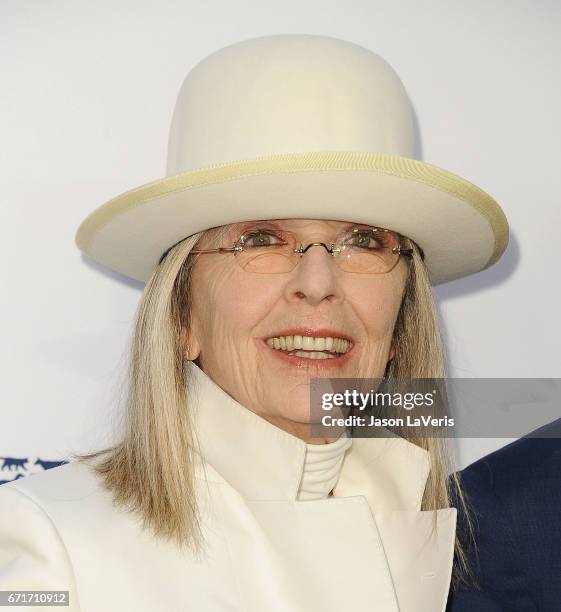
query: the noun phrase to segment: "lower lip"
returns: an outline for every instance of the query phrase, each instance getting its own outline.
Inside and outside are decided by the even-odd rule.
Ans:
[[[296,367],[313,367],[322,370],[331,370],[339,368],[345,365],[350,359],[354,349],[354,344],[346,353],[334,358],[312,359],[305,357],[293,355],[289,355],[287,352],[269,347],[267,343],[263,340],[262,345],[267,352],[272,353],[279,359],[286,363]]]

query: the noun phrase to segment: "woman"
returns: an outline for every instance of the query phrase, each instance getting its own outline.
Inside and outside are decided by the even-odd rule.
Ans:
[[[447,454],[441,439],[314,437],[310,436],[310,378],[412,378],[444,376],[443,357],[430,285],[472,274],[493,264],[506,248],[509,227],[498,204],[477,187],[446,171],[413,159],[413,123],[407,96],[395,72],[381,57],[352,43],[322,36],[277,35],[243,41],[210,55],[192,69],[181,88],[171,125],[166,177],[117,197],[92,213],[78,229],[77,244],[86,254],[112,269],[147,283],[138,309],[131,351],[127,431],[120,444],[0,489],[0,589],[67,589],[72,610],[335,611],[443,611],[451,579],[454,548],[462,570],[462,550],[455,538],[456,508],[450,506]]]

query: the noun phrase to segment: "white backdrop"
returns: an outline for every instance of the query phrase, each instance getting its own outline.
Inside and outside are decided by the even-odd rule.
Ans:
[[[2,298],[0,303],[2,390],[0,456],[62,459],[70,452],[96,449],[112,440],[111,430],[117,427],[115,401],[132,320],[143,286],[104,269],[83,257],[73,243],[79,222],[96,207],[119,193],[164,176],[169,123],[180,84],[191,67],[211,52],[239,40],[276,33],[306,33],[338,37],[364,46],[383,56],[399,74],[415,107],[423,159],[463,176],[490,193],[503,206],[511,226],[510,246],[500,262],[485,272],[436,288],[453,377],[560,377],[560,313],[559,251],[561,172],[560,141],[561,5],[554,0],[391,1],[387,0],[319,0],[179,2],[167,1],[4,0],[0,7],[0,151]],[[459,468],[511,440],[506,439],[468,440],[459,442]]]

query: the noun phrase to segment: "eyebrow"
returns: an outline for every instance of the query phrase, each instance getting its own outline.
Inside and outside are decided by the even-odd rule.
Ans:
[[[255,229],[260,228],[265,229],[269,228],[278,229],[286,229],[281,227],[284,220],[280,219],[276,219],[274,220],[259,220],[240,222],[232,225],[229,229],[228,233],[232,238],[237,237],[247,230],[255,228]],[[376,226],[365,223],[350,223],[344,223],[344,225],[335,232],[345,231],[355,227],[359,229],[369,229]],[[285,230],[295,232],[295,230]]]

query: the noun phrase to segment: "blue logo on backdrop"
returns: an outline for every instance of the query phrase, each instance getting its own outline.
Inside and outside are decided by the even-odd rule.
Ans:
[[[26,458],[4,457],[0,457],[0,484],[8,483],[31,474],[47,470],[68,463],[66,460],[54,461],[44,460],[38,457]]]

